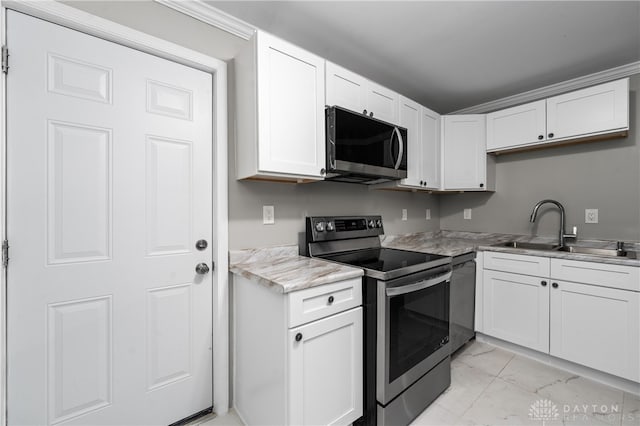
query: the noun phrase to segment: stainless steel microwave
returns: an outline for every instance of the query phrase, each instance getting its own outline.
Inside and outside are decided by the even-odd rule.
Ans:
[[[407,129],[400,127],[366,115],[353,112],[337,106],[326,107],[326,173],[326,179],[354,183],[372,184],[407,178]]]

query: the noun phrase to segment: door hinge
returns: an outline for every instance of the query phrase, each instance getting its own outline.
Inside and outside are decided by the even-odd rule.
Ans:
[[[2,71],[4,74],[8,74],[9,65],[8,60],[9,60],[9,56],[8,49],[6,45],[3,45],[1,49],[2,63]]]
[[[6,269],[8,267],[9,259],[9,246],[8,241],[9,240],[5,239],[2,244],[2,261],[3,267]]]

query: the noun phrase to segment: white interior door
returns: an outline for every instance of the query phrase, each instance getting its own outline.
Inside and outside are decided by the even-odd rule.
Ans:
[[[212,76],[206,73],[15,12],[7,12],[8,47],[11,53],[11,69],[7,78],[8,147],[7,212],[11,259],[8,270],[8,424],[77,424],[107,425],[168,424],[211,406],[212,274],[196,274],[195,266],[203,261],[211,266],[212,218]],[[197,250],[194,243],[202,238],[208,242],[206,250]]]

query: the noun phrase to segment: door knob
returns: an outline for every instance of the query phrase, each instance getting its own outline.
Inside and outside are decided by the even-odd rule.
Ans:
[[[198,263],[200,264],[196,265],[195,270],[197,274],[203,275],[208,273],[210,269],[206,263]]]

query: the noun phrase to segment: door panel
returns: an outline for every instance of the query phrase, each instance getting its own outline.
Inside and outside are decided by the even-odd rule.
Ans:
[[[358,307],[290,330],[288,334],[289,342],[289,386],[290,400],[288,424],[297,425],[348,425],[362,415],[363,403],[361,388],[363,370],[362,365],[363,354],[362,327],[362,308]],[[296,341],[296,334],[301,334],[301,338]]]
[[[200,262],[211,263],[211,246],[202,252],[192,249],[198,239],[212,240],[212,80],[209,74],[8,10],[8,42],[13,64],[7,83],[8,122],[7,217],[12,256],[8,272],[8,424],[106,425],[111,424],[170,424],[212,405],[211,355],[212,307],[211,275],[197,275],[193,268]]]
[[[111,296],[92,299],[74,301],[50,305],[48,309],[48,340],[50,344],[48,350],[49,392],[52,396],[49,415],[54,424],[101,408],[112,404],[113,373],[112,364],[112,327]]]
[[[551,302],[550,354],[565,359],[622,377],[632,381],[640,381],[640,318],[639,313],[640,293],[584,284],[557,281],[558,287],[551,289]]]
[[[495,271],[485,270],[483,275],[484,297],[483,317],[484,333],[511,342],[543,352],[549,352],[549,287],[546,283],[547,279]],[[545,285],[541,285],[544,280]]]
[[[111,189],[111,130],[68,123],[49,121],[47,154],[48,158],[47,178],[48,192],[47,214],[48,218],[49,244],[48,263],[53,264],[110,259],[111,255],[112,220]]]

